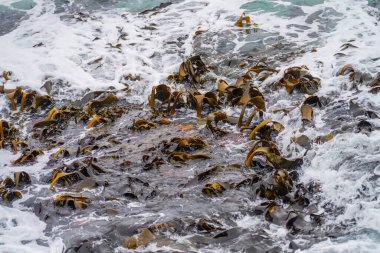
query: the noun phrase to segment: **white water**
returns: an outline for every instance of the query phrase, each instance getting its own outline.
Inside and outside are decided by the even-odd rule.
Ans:
[[[19,80],[7,83],[8,87],[21,84],[38,89],[47,77],[59,78],[68,81],[74,89],[96,89],[109,86],[124,87],[118,81],[126,74],[141,75],[142,81],[128,82],[135,95],[132,100],[144,102],[152,86],[163,82],[168,75],[176,71],[183,58],[190,55],[192,51],[192,36],[199,27],[211,31],[220,31],[224,29],[235,29],[230,14],[235,18],[242,13],[240,7],[246,0],[231,1],[213,0],[196,2],[188,0],[171,6],[163,13],[151,16],[137,16],[121,9],[91,14],[95,17],[84,22],[69,23],[61,20],[54,12],[54,4],[47,0],[37,0],[37,6],[28,12],[31,16],[12,32],[0,37],[1,58],[0,70],[12,70]],[[345,223],[355,219],[356,224],[351,236],[338,240],[328,240],[313,246],[309,252],[379,252],[380,236],[379,194],[380,190],[380,180],[370,180],[376,171],[372,163],[380,160],[380,134],[376,131],[368,135],[360,134],[344,134],[337,136],[331,141],[317,147],[314,153],[307,154],[308,163],[303,166],[304,173],[302,181],[317,180],[321,183],[323,197],[321,205],[331,202],[339,206],[346,207],[344,212],[333,220],[328,220],[330,224]],[[380,71],[380,62],[371,60],[380,57],[380,48],[378,44],[380,37],[380,29],[375,18],[369,15],[367,1],[351,0],[326,1],[323,5],[301,6],[306,15],[325,8],[331,8],[344,15],[337,18],[337,25],[332,32],[326,33],[319,30],[324,23],[312,22],[308,31],[299,31],[295,28],[288,28],[289,24],[304,24],[307,15],[289,19],[262,12],[251,15],[253,20],[263,29],[280,34],[301,47],[312,39],[306,35],[315,32],[319,33],[317,52],[311,53],[311,47],[306,47],[307,52],[289,65],[282,66],[282,70],[292,65],[307,65],[313,75],[322,78],[322,88],[317,95],[333,96],[337,99],[346,100],[353,98],[359,103],[380,109],[380,95],[369,94],[366,87],[358,87],[363,91],[357,96],[354,91],[343,90],[341,83],[348,83],[348,77],[337,77],[336,72],[346,63],[352,64],[356,69],[374,74]],[[0,252],[59,252],[57,244],[43,235],[44,224],[16,202],[13,208],[0,206],[0,225],[9,232],[0,235]],[[295,124],[289,119],[298,117],[299,111],[295,110],[288,117],[277,119],[288,126],[280,138],[284,153],[290,137],[295,135],[294,130],[301,127],[300,120]],[[316,112],[316,128],[307,130],[306,134],[311,137],[328,133],[324,123],[324,113]],[[21,168],[3,167],[14,156],[6,152],[0,150],[0,179]],[[340,51],[340,45],[352,39],[358,48],[345,50],[346,57],[338,59],[333,55]],[[22,168],[38,176],[38,168],[42,168],[47,159],[41,159],[40,166]],[[289,105],[285,92],[280,92],[278,104]],[[180,48],[170,42],[189,34]],[[126,40],[118,40],[119,36],[117,26],[127,33]],[[122,50],[107,48],[107,43],[115,44],[122,43]],[[48,247],[38,245],[35,239],[45,239],[50,243]],[[257,224],[257,219],[244,217],[244,224]],[[142,28],[153,23],[157,24],[157,30],[151,31]],[[100,63],[88,64],[99,57],[103,57]],[[362,189],[366,185],[366,194],[358,194]],[[290,37],[287,33],[296,33],[298,38]],[[33,48],[33,46],[42,42],[45,46]],[[23,245],[22,240],[32,240],[29,244]],[[14,1],[8,0],[0,2],[7,5]],[[380,125],[379,120],[372,120],[373,124]],[[235,41],[238,45],[235,50],[242,46],[241,42]],[[17,226],[12,223],[12,219],[17,219]],[[369,167],[359,166],[367,163],[371,163]],[[282,3],[286,5],[291,4],[287,1]],[[101,39],[93,41],[96,36]],[[19,235],[21,229],[25,234]]]
[[[46,224],[43,222],[29,210],[22,206],[22,201],[28,198],[29,193],[24,194],[23,198],[12,203],[13,207],[8,207],[0,204],[0,253],[54,253],[61,252],[63,248],[63,244],[60,238],[53,239],[45,236],[44,232]],[[0,177],[4,179],[7,175],[12,177],[14,172],[21,171],[25,171],[33,177],[37,177],[41,174],[41,170],[48,160],[48,155],[39,159],[38,164],[31,166],[14,167],[10,165],[12,161],[17,159],[20,154],[14,154],[10,151],[2,150],[0,153],[0,166],[1,170]],[[29,191],[40,186],[33,185],[29,190]]]

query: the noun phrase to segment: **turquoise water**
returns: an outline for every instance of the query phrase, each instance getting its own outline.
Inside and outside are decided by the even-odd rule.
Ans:
[[[285,2],[289,2],[295,5],[304,6],[313,6],[317,5],[322,4],[326,1],[324,0],[284,0]]]
[[[264,0],[257,0],[243,5],[242,8],[247,10],[250,11],[272,12],[281,17],[293,17],[305,15],[305,14],[299,6],[289,5],[279,4],[275,2]]]
[[[0,36],[9,32],[16,28],[18,24],[26,15],[27,14],[23,11],[16,10],[3,5],[0,5]]]
[[[29,10],[33,9],[36,5],[36,3],[32,0],[20,0],[22,1],[18,1],[11,4],[12,7],[16,9],[23,10]]]
[[[368,0],[369,5],[380,9],[380,0]]]
[[[151,9],[161,4],[161,3],[174,2],[169,0],[115,0],[111,1],[93,0],[75,0],[71,6],[76,6],[80,8],[83,8],[87,10],[97,10],[101,9],[120,8],[126,8],[132,12],[140,12],[147,9]],[[63,7],[67,5],[67,1],[63,0],[55,0],[57,10],[63,11],[64,9]]]

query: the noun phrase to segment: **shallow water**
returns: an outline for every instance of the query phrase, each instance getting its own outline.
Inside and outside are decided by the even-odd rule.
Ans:
[[[23,85],[44,92],[40,88],[47,79],[58,83],[52,94],[57,101],[76,100],[89,90],[130,88],[128,93],[119,92],[117,96],[125,98],[125,103],[134,104],[123,117],[105,129],[88,130],[83,126],[70,125],[57,140],[66,141],[65,147],[76,149],[78,138],[97,136],[106,133],[113,133],[120,142],[112,147],[93,152],[108,173],[95,176],[98,187],[59,188],[53,192],[49,190],[49,178],[54,168],[73,162],[76,158],[52,160],[51,155],[58,151],[58,146],[44,153],[34,165],[18,167],[10,163],[21,155],[4,150],[0,151],[0,178],[11,176],[15,172],[23,170],[32,175],[33,185],[23,191],[24,199],[0,206],[0,252],[61,252],[64,248],[69,252],[129,252],[121,247],[123,240],[132,235],[139,229],[160,223],[167,223],[177,231],[166,234],[167,238],[136,250],[143,252],[222,252],[379,252],[380,238],[379,194],[380,190],[379,166],[380,148],[379,119],[368,119],[376,128],[367,134],[357,132],[356,123],[365,116],[353,114],[350,107],[353,102],[365,110],[380,112],[380,94],[371,94],[365,85],[352,85],[346,76],[338,76],[339,69],[346,64],[352,64],[358,70],[374,76],[380,70],[380,49],[377,44],[380,36],[378,1],[339,0],[229,1],[218,0],[176,1],[162,9],[144,14],[138,13],[170,1],[93,1],[3,0],[0,7],[0,72],[11,69],[15,74],[6,84],[7,88]],[[251,142],[233,126],[224,125],[233,133],[225,138],[216,138],[197,122],[194,112],[183,112],[177,116],[173,127],[162,126],[158,131],[137,134],[128,129],[134,119],[149,116],[147,98],[153,86],[166,82],[167,76],[177,71],[182,61],[193,54],[199,55],[212,70],[209,76],[232,83],[246,70],[238,66],[243,62],[252,65],[263,58],[275,65],[279,73],[258,84],[261,90],[266,90],[268,84],[280,78],[284,70],[291,66],[307,65],[313,76],[321,78],[322,86],[316,95],[329,101],[324,108],[315,111],[313,127],[303,129],[298,108],[287,114],[269,115],[285,126],[285,130],[276,138],[280,151],[290,158],[304,156],[304,163],[299,169],[300,183],[319,182],[321,191],[311,197],[312,204],[323,217],[323,223],[311,232],[294,235],[283,226],[268,222],[252,211],[263,200],[254,196],[253,190],[229,191],[221,197],[210,199],[201,194],[202,183],[194,182],[195,174],[218,164],[230,168],[216,176],[213,180],[237,182],[258,171],[248,168],[231,169],[233,164],[243,164]],[[192,124],[196,128],[185,135],[198,134],[210,144],[205,151],[211,154],[214,159],[183,164],[164,163],[157,172],[142,170],[141,155],[156,148],[152,155],[160,156],[161,141],[184,135],[175,128],[183,124]],[[53,195],[67,191],[82,191],[93,200],[90,207],[82,211],[55,211],[51,200]],[[46,117],[46,111],[33,115],[10,112],[7,98],[0,94],[0,119],[10,120],[21,129],[23,136],[29,136],[32,124]],[[284,90],[265,93],[268,114],[273,109],[291,107],[304,98],[301,94],[289,96]],[[319,145],[313,144],[310,151],[289,146],[291,137],[305,134],[312,139],[333,131],[339,132],[332,141]],[[228,231],[229,237],[213,238],[197,231],[193,223],[202,218],[211,220]],[[253,30],[236,28],[232,25],[244,11],[259,25]],[[224,111],[233,116],[239,116],[240,108],[225,107]],[[200,88],[201,92],[215,89],[215,82],[209,81]],[[102,156],[116,153],[121,157],[111,160],[100,160]],[[357,47],[343,50],[340,45],[349,41]],[[125,80],[128,74],[141,76],[137,81]],[[125,160],[132,162],[124,170],[118,165]],[[139,192],[138,199],[128,198],[130,192]],[[288,247],[291,242],[302,246],[297,250]],[[200,36],[193,36],[198,29],[206,30]],[[82,251],[75,249],[80,244]],[[37,145],[37,140],[29,140]]]

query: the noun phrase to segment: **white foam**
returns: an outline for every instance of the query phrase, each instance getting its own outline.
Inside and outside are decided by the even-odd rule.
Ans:
[[[364,235],[351,239],[344,238],[343,240],[335,241],[330,240],[330,239],[314,245],[309,249],[304,251],[298,250],[295,252],[321,253],[348,253],[352,252],[369,253],[380,252],[380,245],[378,242],[378,238],[376,239]]]
[[[38,219],[35,215],[29,212],[23,211],[13,208],[2,206],[0,206],[0,252],[5,253],[52,253],[61,252],[63,248],[62,240],[58,239],[53,241],[44,235],[44,231],[46,224]]]

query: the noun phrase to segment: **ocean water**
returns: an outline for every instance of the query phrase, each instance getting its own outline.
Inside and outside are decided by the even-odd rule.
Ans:
[[[234,60],[242,55],[260,58],[279,56],[284,52],[293,54],[278,66],[279,73],[267,80],[267,83],[279,78],[285,69],[291,66],[306,65],[314,76],[321,78],[322,86],[316,95],[330,98],[333,102],[328,107],[315,113],[315,126],[302,132],[313,138],[347,124],[348,129],[352,122],[340,122],[337,118],[342,115],[333,114],[337,108],[345,115],[349,112],[350,101],[376,112],[380,113],[380,95],[368,93],[369,88],[364,86],[350,88],[348,77],[336,75],[345,64],[352,64],[356,70],[368,73],[373,76],[380,72],[380,1],[354,0],[182,0],[173,1],[130,0],[0,0],[0,73],[10,69],[14,74],[6,84],[8,89],[21,85],[45,92],[40,89],[45,80],[63,80],[64,86],[57,95],[61,99],[77,96],[82,91],[105,89],[112,87],[118,89],[125,88],[124,75],[131,74],[140,76],[141,80],[128,84],[131,92],[127,102],[139,104],[145,103],[152,87],[166,81],[166,77],[176,71],[184,59],[198,52],[208,56],[208,64],[221,65],[225,59]],[[338,235],[325,235],[312,246],[295,252],[352,253],[359,252],[380,253],[380,133],[377,129],[380,125],[379,119],[370,119],[376,129],[370,133],[340,133],[331,141],[317,146],[305,154],[305,161],[300,170],[300,182],[319,181],[321,191],[316,196],[319,213],[325,214],[324,232],[334,227],[342,227],[343,231]],[[63,252],[70,239],[67,232],[60,231],[60,227],[50,228],[34,212],[26,200],[48,190],[48,184],[34,184],[25,194],[24,198],[7,205],[0,204],[0,253],[33,252]],[[289,251],[289,237],[284,228],[277,226],[265,226],[259,217],[242,214],[236,221],[237,226],[251,233],[260,225],[283,252]],[[0,179],[23,169],[38,181],[46,174],[43,170],[54,150],[38,159],[38,163],[32,166],[16,167],[10,163],[19,156],[5,150],[0,150]],[[295,157],[297,151],[289,152],[290,138],[302,128],[302,123],[296,120],[300,111],[294,111],[284,117],[276,119],[285,125],[285,130],[277,139],[283,152]],[[256,33],[241,33],[232,25],[244,11],[261,29]],[[284,91],[276,94],[271,108],[293,106]],[[251,252],[247,250],[225,249],[212,245],[201,249],[188,248],[194,251],[205,252]],[[10,119],[8,102],[5,96],[0,96],[0,119]],[[142,252],[170,252],[172,248],[150,245]],[[171,3],[164,8],[145,14],[141,12],[158,6],[163,3]],[[198,28],[206,31],[200,41],[193,35]],[[214,75],[232,82],[227,71]],[[344,43],[354,44],[355,48],[341,49]],[[176,239],[185,244],[189,238],[184,236]],[[296,238],[297,243],[302,244],[303,238]],[[338,57],[336,53],[344,53],[344,57]],[[114,250],[128,252],[120,247]],[[279,50],[273,45],[282,45]],[[237,112],[231,108],[228,112]],[[246,205],[255,205],[254,201]]]

